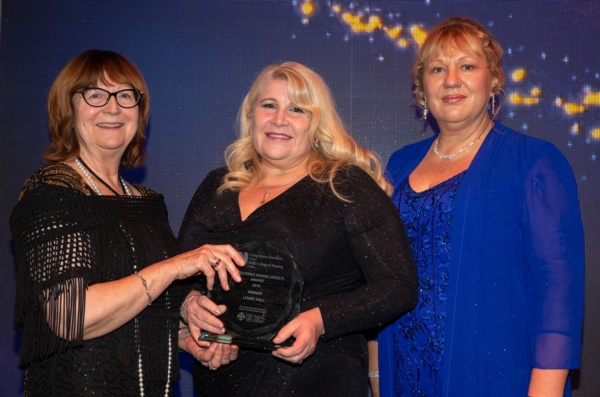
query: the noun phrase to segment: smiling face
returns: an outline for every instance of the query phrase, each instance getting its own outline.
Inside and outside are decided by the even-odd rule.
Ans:
[[[139,107],[127,108],[121,108],[116,102],[115,97],[111,97],[108,103],[101,107],[92,107],[85,102],[81,94],[77,93],[73,97],[73,103],[75,114],[75,127],[82,154],[93,157],[103,158],[107,156],[120,159],[129,144],[133,139],[138,128],[139,112]],[[97,87],[112,92],[132,88],[130,85],[116,84],[108,80],[106,84],[98,82]]]
[[[498,79],[493,77],[489,69],[485,58],[475,53],[465,53],[453,44],[447,51],[441,51],[425,65],[423,76],[423,92],[429,109],[434,116],[441,130],[448,128],[463,128],[472,125],[479,125],[484,118],[489,118],[487,111],[487,105],[492,92],[492,87],[498,85]],[[477,53],[482,54],[482,49],[478,48]]]
[[[261,157],[264,165],[283,170],[290,170],[305,163],[311,150],[311,146],[308,135],[311,117],[309,112],[293,104],[288,97],[288,81],[280,79],[275,79],[267,82],[259,94],[251,116],[251,121],[254,147]]]

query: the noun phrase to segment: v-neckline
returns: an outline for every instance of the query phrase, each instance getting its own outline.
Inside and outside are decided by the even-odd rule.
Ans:
[[[294,189],[306,179],[309,175],[306,175],[300,179],[295,183],[282,192],[272,199],[265,202],[257,207],[246,216],[246,218],[243,218],[242,213],[240,202],[240,193],[242,192],[237,192],[235,199],[237,209],[238,213],[238,219],[243,223],[247,221],[250,217],[262,208],[279,199],[279,197],[285,196],[288,192]]]

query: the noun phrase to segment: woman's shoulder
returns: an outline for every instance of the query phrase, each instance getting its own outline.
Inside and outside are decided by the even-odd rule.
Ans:
[[[227,167],[221,167],[212,170],[208,172],[201,182],[197,190],[203,190],[210,187],[213,189],[217,189],[223,182],[224,178],[229,171]]]
[[[20,199],[27,193],[42,188],[52,187],[67,188],[84,194],[90,196],[94,195],[94,193],[78,172],[70,166],[61,162],[55,162],[43,166],[31,174],[25,182],[21,191]],[[150,197],[161,196],[159,193],[145,186],[137,184],[133,184],[143,197]]]
[[[412,143],[406,145],[395,151],[390,157],[388,164],[394,164],[398,162],[403,162],[407,159],[413,156],[420,155],[430,147],[432,143],[436,136],[435,135],[428,138]]]
[[[336,173],[333,182],[336,189],[343,197],[350,198],[362,193],[371,194],[378,191],[382,192],[386,197],[387,195],[384,191],[372,177],[369,173],[360,167],[355,165],[347,165],[339,168]]]
[[[335,175],[333,180],[335,184],[353,184],[357,182],[357,181],[370,179],[372,180],[371,176],[364,170],[360,167],[356,165],[344,165],[336,169]]]
[[[218,178],[220,181],[229,171],[230,170],[226,167],[220,167],[215,169],[214,169],[209,172],[206,177],[207,179],[211,179]]]
[[[92,193],[79,174],[70,166],[61,162],[56,162],[45,165],[31,174],[25,182],[21,191],[21,197],[28,192],[39,188],[43,186],[54,186],[74,189],[90,196]]]
[[[137,184],[139,183],[134,183],[133,185],[140,193],[142,197],[150,197],[161,196],[163,195],[159,193],[154,190],[143,185]]]
[[[514,156],[520,155],[524,161],[528,162],[527,159],[531,161],[537,161],[541,157],[550,157],[560,159],[566,159],[564,155],[558,147],[553,143],[543,139],[528,135],[510,128],[496,121],[494,128],[494,132],[500,137],[504,138],[507,144],[504,147],[508,154]]]

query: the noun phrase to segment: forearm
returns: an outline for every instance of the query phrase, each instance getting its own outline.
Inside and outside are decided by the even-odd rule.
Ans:
[[[565,369],[559,369],[547,370],[535,368],[532,371],[529,388],[528,396],[535,397],[563,397],[567,378],[569,370]]]
[[[132,319],[141,312],[169,286],[177,277],[176,267],[170,265],[165,261],[147,267],[135,274],[114,281],[95,284],[89,287],[86,294],[84,329],[83,339],[90,339],[104,335],[120,327]]]
[[[379,376],[378,353],[378,342],[375,340],[369,340],[368,343],[368,374],[372,395],[374,397],[379,397],[380,394],[379,389]]]

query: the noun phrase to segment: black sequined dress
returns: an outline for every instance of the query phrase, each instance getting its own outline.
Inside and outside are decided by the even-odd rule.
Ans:
[[[226,173],[225,169],[215,170],[207,176],[193,197],[180,230],[180,237],[184,250],[206,243],[233,243],[246,238],[274,241],[287,249],[294,257],[304,277],[302,312],[319,306],[324,322],[325,333],[319,340],[315,352],[299,366],[275,359],[270,353],[241,350],[238,359],[216,371],[210,371],[197,363],[194,369],[194,385],[199,396],[368,396],[366,339],[362,332],[391,321],[414,306],[417,300],[416,273],[407,237],[398,213],[391,201],[369,176],[356,166],[338,172],[335,181],[337,190],[351,202],[345,202],[334,196],[329,186],[306,177],[275,198],[255,210],[246,220],[241,221],[237,192],[226,192],[219,196],[216,191]]]

